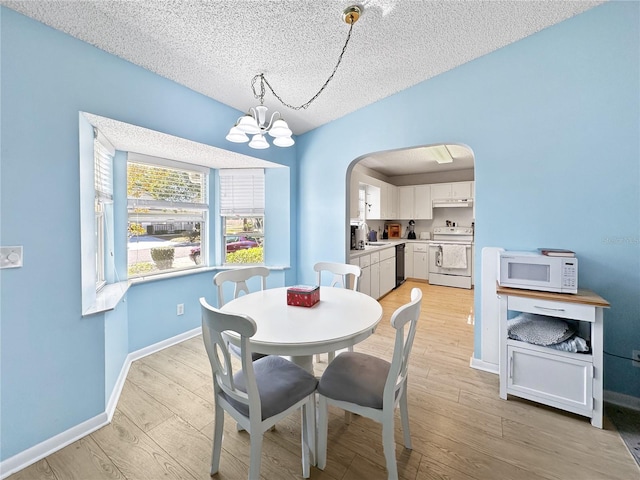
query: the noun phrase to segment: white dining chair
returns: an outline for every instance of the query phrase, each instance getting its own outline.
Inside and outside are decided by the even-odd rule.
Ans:
[[[332,276],[329,286],[333,287],[350,288],[356,291],[358,290],[359,279],[362,273],[360,267],[356,265],[342,263],[328,262],[317,262],[313,267],[316,274],[316,281],[317,285],[322,285],[322,273],[326,272]],[[335,358],[335,352],[327,352],[329,364]],[[316,354],[316,361],[320,363],[320,354]],[[347,350],[354,351],[351,345]]]
[[[213,282],[217,290],[218,302],[218,308],[221,308],[226,302],[224,296],[224,284],[229,282],[234,284],[233,299],[237,298],[242,293],[246,294],[251,293],[246,282],[252,278],[257,277],[261,277],[261,289],[266,290],[266,280],[270,272],[268,268],[260,266],[253,267],[246,267],[218,272],[213,278]],[[232,352],[239,357],[240,351],[237,346],[230,344],[229,346]],[[265,356],[264,354],[257,353],[252,354],[254,361]]]
[[[249,316],[225,313],[209,305],[204,298],[200,298],[202,314],[202,331],[204,343],[212,368],[215,403],[215,420],[211,468],[211,476],[219,472],[225,411],[250,435],[250,456],[248,478],[252,480],[260,478],[261,453],[264,433],[281,420],[297,410],[301,410],[301,436],[303,477],[308,478],[310,474],[310,464],[315,462],[315,394],[318,379],[302,368],[279,356],[267,356],[256,361],[252,361],[250,339],[256,332],[256,323]],[[241,370],[234,372],[228,345],[223,336],[222,332],[235,332],[240,336]]]
[[[266,290],[266,280],[270,273],[268,268],[260,266],[245,267],[222,271],[217,273],[213,278],[213,282],[217,289],[218,301],[218,308],[221,308],[226,302],[224,296],[224,290],[223,283],[230,282],[234,284],[234,288],[233,299],[237,298],[242,293],[251,293],[246,282],[251,278],[261,276],[261,289]]]
[[[318,384],[318,468],[324,469],[326,464],[328,429],[328,406],[332,405],[350,412],[367,417],[382,424],[382,441],[389,479],[398,479],[395,450],[394,429],[394,410],[399,405],[404,436],[404,446],[411,450],[411,443],[407,399],[407,376],[408,362],[420,313],[422,294],[420,289],[412,288],[410,302],[398,308],[391,317],[391,324],[396,330],[394,350],[391,362],[364,353],[352,352],[341,353],[327,367]],[[405,336],[405,326],[409,327]]]
[[[316,281],[318,285],[322,285],[322,273],[327,272],[333,275],[329,286],[347,288],[351,285],[350,288],[357,291],[359,279],[361,275],[361,270],[359,266],[350,264],[330,262],[317,262],[313,267],[316,274]],[[350,284],[350,279],[354,282]]]

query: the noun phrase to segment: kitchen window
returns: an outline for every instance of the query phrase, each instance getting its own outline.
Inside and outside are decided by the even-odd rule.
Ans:
[[[208,168],[137,154],[130,153],[128,157],[127,170],[128,230],[128,278],[154,275],[195,268],[207,264],[206,251],[206,239],[208,212],[208,201],[207,194]]]
[[[224,264],[264,264],[264,241],[265,177],[264,169],[222,169],[220,173],[220,214],[222,218],[222,243]]]

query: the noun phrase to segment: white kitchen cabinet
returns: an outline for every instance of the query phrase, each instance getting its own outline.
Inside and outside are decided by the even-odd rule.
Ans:
[[[359,265],[361,269],[361,275],[359,285],[359,291],[367,295],[371,295],[371,282],[370,259],[370,254],[366,254],[359,257]]]
[[[370,296],[375,299],[380,298],[380,265],[379,261],[375,263],[372,263],[369,269],[370,271],[370,281],[371,285],[370,292]]]
[[[398,187],[381,181],[380,191],[381,197],[380,206],[381,204],[381,219],[385,219],[389,220],[398,218]]]
[[[369,295],[377,300],[380,296],[380,251],[370,253],[370,265],[369,269],[370,277],[370,291]]]
[[[413,243],[413,278],[425,280],[429,279],[428,278],[428,243]]]
[[[411,186],[404,186],[398,187],[398,195],[399,219],[433,219],[431,185],[413,185]]]
[[[414,262],[413,243],[409,242],[405,244],[405,278],[414,278]]]
[[[465,181],[463,182],[443,183],[431,185],[431,198],[436,200],[447,199],[473,198],[473,189],[471,181]]]
[[[414,215],[414,190],[413,186],[399,186],[398,189],[398,201],[399,213],[398,217],[401,219],[413,219]]]
[[[414,188],[414,218],[422,220],[427,219],[433,219],[433,210],[431,196],[431,185],[416,185]]]
[[[593,426],[602,428],[603,400],[603,308],[609,308],[609,303],[593,292],[581,290],[575,295],[498,287],[497,292],[500,299],[500,397],[506,400],[509,394],[589,417]],[[508,311],[524,312],[566,319],[574,323],[579,336],[585,339],[590,346],[590,353],[572,353],[532,344],[508,338]]]
[[[391,291],[395,286],[396,275],[395,268],[395,247],[380,250],[380,297]]]

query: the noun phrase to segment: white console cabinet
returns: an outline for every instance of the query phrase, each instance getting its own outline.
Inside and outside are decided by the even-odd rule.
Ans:
[[[498,286],[497,291],[500,301],[500,397],[506,400],[509,394],[589,417],[593,426],[602,428],[603,402],[603,309],[609,307],[609,303],[595,293],[580,289],[576,295],[507,288]],[[507,320],[509,311],[530,313],[566,319],[575,323],[578,335],[586,340],[590,347],[590,353],[571,353],[508,338]]]

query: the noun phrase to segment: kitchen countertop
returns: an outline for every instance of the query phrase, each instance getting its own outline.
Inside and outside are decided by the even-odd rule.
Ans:
[[[350,257],[351,259],[359,257],[365,254],[390,248],[394,247],[399,244],[414,243],[428,243],[430,240],[396,239],[386,239],[376,242],[370,242],[376,245],[371,245],[367,242],[364,250],[350,250]]]

